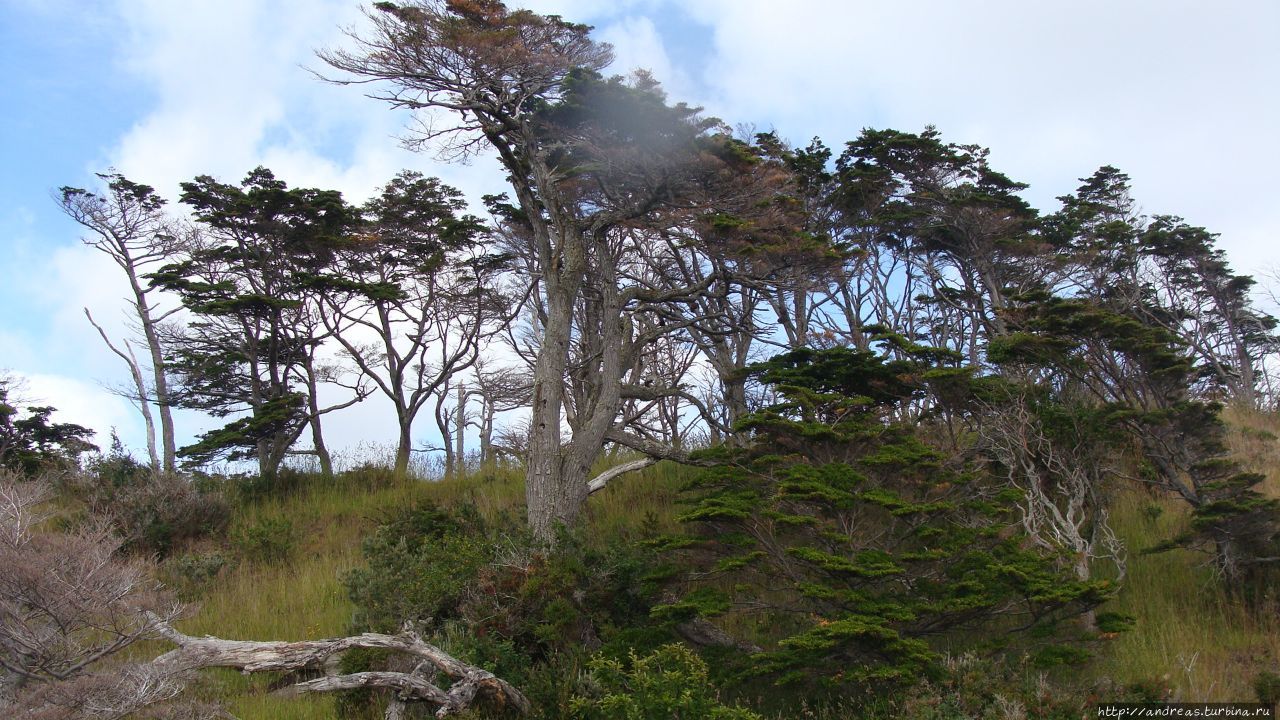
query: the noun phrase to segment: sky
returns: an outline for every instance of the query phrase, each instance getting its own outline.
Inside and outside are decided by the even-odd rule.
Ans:
[[[867,127],[917,131],[934,124],[945,140],[988,146],[993,167],[1030,186],[1026,198],[1046,212],[1100,165],[1114,165],[1131,176],[1134,195],[1144,213],[1179,215],[1216,233],[1236,269],[1280,288],[1267,274],[1280,265],[1280,208],[1274,182],[1280,163],[1280,3],[1269,0],[1204,2],[1176,0],[987,0],[979,3],[927,0],[741,0],[529,0],[522,6],[596,26],[595,37],[614,44],[618,75],[643,67],[662,81],[671,99],[691,103],[737,127],[773,132],[801,147],[817,136],[836,149]],[[54,419],[90,426],[105,446],[112,428],[134,450],[144,447],[141,420],[125,400],[112,392],[128,375],[82,316],[85,306],[117,337],[127,332],[122,279],[106,259],[80,242],[80,228],[60,213],[51,196],[59,186],[95,187],[94,173],[112,168],[176,201],[180,183],[205,173],[233,183],[260,164],[293,186],[335,188],[359,203],[403,168],[438,176],[473,199],[504,188],[495,159],[481,156],[462,166],[398,146],[407,117],[361,95],[358,89],[321,83],[315,50],[339,46],[363,18],[355,0],[0,0],[0,283],[0,370],[24,381],[27,399],[60,408]],[[325,429],[331,445],[349,449],[385,446],[395,431],[386,406],[367,402],[335,416]],[[187,437],[213,425],[207,419],[184,414],[179,429]]]

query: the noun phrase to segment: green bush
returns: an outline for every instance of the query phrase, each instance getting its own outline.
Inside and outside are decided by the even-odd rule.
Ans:
[[[285,560],[292,551],[296,543],[292,522],[284,518],[264,518],[256,523],[239,528],[233,535],[233,541],[244,558],[264,562],[276,562]]]
[[[583,720],[760,720],[761,716],[747,709],[722,704],[715,690],[709,682],[707,665],[696,653],[681,644],[668,644],[641,658],[632,652],[626,662],[598,655],[589,662],[589,690],[573,699],[571,706],[574,717]]]
[[[185,594],[197,592],[206,586],[226,569],[234,566],[234,560],[219,552],[198,554],[187,554],[172,558],[163,566],[166,584]]]
[[[424,632],[438,630],[445,621],[458,617],[461,596],[482,566],[489,562],[492,552],[486,525],[474,512],[445,510],[428,501],[415,506],[398,511],[377,528],[363,543],[362,549],[368,565],[349,571],[344,580],[349,595],[357,607],[355,630],[363,631],[396,632],[408,621]]]
[[[241,474],[230,477],[230,487],[238,502],[242,504],[250,503],[270,497],[281,498],[297,493],[307,485],[310,475],[287,467],[282,467],[273,476],[265,477],[255,474]]]
[[[353,631],[396,632],[407,623],[458,657],[481,665],[522,689],[545,718],[565,717],[581,670],[592,652],[604,648],[617,655],[631,647],[652,648],[672,639],[667,629],[649,618],[657,586],[651,551],[629,543],[605,543],[602,550],[574,535],[563,534],[553,551],[540,550],[524,529],[509,518],[487,523],[470,507],[444,508],[426,502],[393,514],[363,542],[366,565],[348,573],[344,582],[357,609]]]
[[[1046,674],[1030,665],[1010,662],[995,658],[965,655],[945,659],[942,673],[937,679],[921,683],[900,694],[867,698],[860,716],[872,720],[893,720],[906,717],[924,720],[1002,720],[1006,718],[1025,718],[1029,720],[1076,720],[1090,714],[1099,699],[1118,702],[1131,700],[1127,694],[1115,689],[1078,687],[1055,682]]]
[[[1280,674],[1269,671],[1262,671],[1255,677],[1253,685],[1258,700],[1262,703],[1272,705],[1280,704]]]

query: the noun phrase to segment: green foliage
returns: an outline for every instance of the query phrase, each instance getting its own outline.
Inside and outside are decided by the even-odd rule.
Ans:
[[[369,565],[351,571],[344,580],[351,598],[358,608],[354,625],[361,630],[397,632],[406,622],[436,630],[446,621],[459,617],[459,602],[468,585],[492,556],[485,523],[472,513],[443,510],[429,501],[396,512],[363,541],[362,550]]]
[[[333,261],[337,249],[350,242],[350,232],[359,224],[359,214],[335,191],[289,187],[261,166],[248,173],[239,186],[221,183],[207,175],[183,184],[182,201],[189,206],[203,230],[201,239],[148,277],[152,285],[176,294],[193,317],[181,333],[169,338],[166,361],[177,382],[179,404],[220,417],[240,415],[220,428],[215,428],[181,451],[194,465],[218,459],[257,459],[261,476],[273,476],[309,418],[304,377],[314,373],[314,352],[320,341],[315,315],[307,312],[306,303],[317,273]]]
[[[1093,432],[1126,438],[1149,470],[1148,482],[1183,499],[1194,510],[1191,531],[1157,545],[1157,550],[1192,545],[1212,547],[1221,570],[1237,580],[1256,579],[1261,571],[1255,560],[1276,557],[1280,549],[1280,500],[1262,495],[1256,488],[1265,476],[1244,471],[1228,456],[1220,405],[1195,398],[1195,385],[1204,375],[1180,338],[1133,308],[1112,304],[1101,298],[1041,298],[1020,307],[1020,331],[990,344],[989,358],[1014,371],[1051,371],[1069,379],[1091,406]]]
[[[232,540],[242,556],[248,559],[265,562],[279,562],[287,559],[295,547],[297,540],[293,525],[289,519],[281,517],[267,517],[249,525],[238,528],[232,535]]]
[[[0,468],[11,469],[31,476],[44,469],[62,469],[76,466],[81,455],[98,448],[88,441],[94,431],[76,424],[51,422],[50,417],[55,409],[47,406],[29,406],[23,412],[13,404],[19,400],[10,397],[16,393],[11,380],[0,377]]]
[[[235,561],[221,552],[209,552],[207,553],[194,553],[173,557],[163,565],[163,575],[166,585],[174,588],[185,596],[194,596],[208,587],[210,583],[224,572],[235,566]]]
[[[1268,705],[1275,706],[1280,703],[1280,674],[1270,671],[1261,671],[1254,679],[1253,685],[1258,701]]]
[[[995,661],[971,653],[946,660],[938,677],[891,698],[871,698],[861,716],[871,720],[895,720],[899,718],[917,718],[921,720],[1003,720],[1007,718],[1025,718],[1029,720],[1077,720],[1094,710],[1094,704],[1102,700],[1116,702],[1125,695],[1108,689],[1073,686],[1055,682],[1042,670],[1013,663]]]
[[[698,655],[683,645],[669,643],[641,658],[631,651],[626,661],[600,656],[593,658],[589,664],[589,692],[575,697],[572,703],[573,717],[583,720],[702,720],[760,720],[761,716],[746,709],[722,704],[709,680],[707,665]]]
[[[926,443],[915,427],[893,421],[893,411],[925,391],[917,378],[926,367],[918,362],[886,361],[868,352],[796,350],[755,367],[752,371],[782,394],[782,401],[743,421],[753,440],[747,448],[716,451],[720,463],[690,483],[685,520],[701,542],[677,553],[695,569],[680,601],[655,610],[659,616],[678,620],[698,613],[731,625],[752,616],[768,630],[766,650],[752,657],[747,673],[830,688],[912,684],[937,673],[941,656],[936,644],[941,637],[962,638],[970,633],[1046,626],[1100,602],[1111,592],[1106,582],[1081,582],[1058,571],[1055,559],[1030,550],[1012,527],[1016,521],[995,480],[962,455],[949,456]]]
[[[634,544],[608,543],[604,549],[569,533],[561,537],[554,550],[540,551],[524,529],[503,518],[486,522],[466,504],[448,508],[426,501],[393,513],[363,542],[366,565],[348,572],[344,582],[356,607],[354,630],[398,631],[406,622],[463,658],[478,662],[521,688],[550,717],[562,717],[573,691],[577,671],[591,651],[602,648],[618,654],[631,647],[649,648],[671,638],[661,623],[649,619],[659,573],[650,551]]]

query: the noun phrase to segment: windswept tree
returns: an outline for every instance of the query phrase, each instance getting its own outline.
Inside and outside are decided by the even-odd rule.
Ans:
[[[323,323],[365,377],[394,405],[398,429],[394,472],[402,477],[407,471],[413,446],[413,424],[423,407],[433,399],[442,400],[456,375],[477,362],[483,337],[495,331],[495,323],[506,319],[507,303],[497,288],[503,258],[486,256],[483,246],[484,226],[475,216],[460,214],[465,205],[458,191],[417,173],[401,173],[364,206],[354,241],[342,248],[316,284]]]
[[[656,454],[664,451],[618,425],[619,408],[633,388],[627,379],[644,347],[678,329],[680,323],[640,322],[642,315],[657,315],[708,289],[707,281],[688,286],[651,286],[642,271],[650,256],[650,230],[672,222],[671,214],[709,211],[693,206],[706,179],[731,167],[735,156],[716,124],[700,118],[692,107],[667,104],[656,83],[642,74],[632,83],[598,74],[613,59],[609,46],[592,41],[586,26],[507,7],[493,0],[425,2],[378,3],[370,13],[371,30],[354,39],[354,49],[321,53],[330,65],[355,77],[337,82],[383,82],[373,94],[395,107],[422,112],[417,144],[439,142],[453,151],[493,151],[506,171],[515,197],[505,218],[525,243],[536,334],[526,491],[529,523],[540,540],[552,541],[557,524],[574,525],[589,493],[589,470],[608,440]]]
[[[0,374],[0,469],[32,474],[47,468],[76,464],[82,454],[98,449],[90,441],[94,433],[91,429],[72,423],[51,422],[51,416],[55,409],[48,406],[28,406],[22,409],[19,383],[10,377]]]
[[[225,184],[205,175],[183,185],[183,202],[192,207],[200,228],[180,259],[149,275],[153,284],[177,294],[193,318],[170,342],[170,367],[179,381],[179,403],[221,417],[237,416],[226,425],[206,433],[180,452],[198,463],[218,458],[255,460],[263,477],[272,477],[303,432],[318,425],[320,415],[359,402],[368,390],[354,385],[351,397],[331,406],[319,407],[308,394],[307,374],[314,371],[316,337],[311,291],[315,276],[327,269],[358,217],[337,191],[290,189],[263,167],[250,172],[240,186]]]
[[[1276,318],[1258,309],[1250,297],[1254,279],[1233,272],[1216,240],[1216,235],[1173,216],[1159,215],[1148,218],[1138,214],[1131,196],[1128,175],[1106,165],[1085,180],[1075,193],[1060,198],[1062,210],[1046,218],[1046,234],[1067,267],[1059,293],[1088,298],[1140,313],[1145,322],[1158,325],[1177,335],[1215,389],[1246,405],[1257,405],[1259,372],[1265,358],[1280,349]]]
[[[131,340],[113,341],[86,308],[85,314],[111,350],[127,364],[135,388],[129,397],[138,407],[146,426],[149,459],[154,470],[175,471],[176,444],[172,410],[174,404],[166,367],[161,326],[178,308],[162,310],[145,275],[170,260],[178,246],[177,229],[164,210],[165,201],[151,187],[133,182],[116,172],[97,175],[106,185],[105,192],[99,194],[78,188],[62,187],[55,196],[63,212],[92,233],[83,239],[84,243],[107,255],[125,275],[130,291],[128,299],[136,329],[145,347],[145,363],[138,359]],[[157,439],[153,405],[159,421],[159,445]]]
[[[832,291],[829,298],[845,317],[857,318],[869,308],[872,322],[918,342],[963,353],[970,365],[981,365],[987,340],[1008,333],[1006,316],[1010,297],[1042,285],[1045,248],[1035,232],[1037,212],[1016,194],[1026,187],[990,167],[985,148],[944,142],[934,128],[918,134],[887,130],[868,130],[848,145],[836,162],[833,187],[826,192],[837,211],[834,230],[846,244],[862,249],[851,257],[857,264],[846,271],[846,281],[862,286],[863,292]]]
[[[1061,619],[1087,611],[1111,595],[1111,583],[1071,577],[1055,564],[1053,554],[1031,546],[1013,528],[1010,493],[981,469],[980,457],[971,451],[957,454],[938,449],[916,423],[899,421],[896,407],[930,391],[925,379],[933,352],[902,360],[850,348],[819,350],[800,348],[752,367],[751,373],[777,390],[780,401],[747,416],[742,425],[752,436],[742,447],[719,447],[706,453],[718,463],[689,482],[682,519],[692,532],[671,541],[690,568],[686,576],[675,575],[677,600],[654,612],[675,622],[701,616],[731,628],[754,627],[763,647],[749,656],[722,656],[749,677],[766,676],[779,682],[830,688],[876,689],[915,683],[938,667],[949,635],[1039,629],[1043,639]]]

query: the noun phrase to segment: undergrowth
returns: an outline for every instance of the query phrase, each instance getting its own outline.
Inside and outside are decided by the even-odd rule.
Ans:
[[[924,717],[1069,717],[1091,702],[1130,699],[1201,701],[1255,701],[1258,692],[1272,692],[1274,669],[1280,661],[1280,619],[1275,596],[1240,597],[1215,576],[1208,556],[1183,549],[1151,554],[1142,551],[1175,534],[1189,521],[1183,506],[1128,485],[1113,494],[1110,520],[1128,549],[1127,572],[1117,597],[1099,610],[1133,615],[1137,622],[1131,631],[1105,635],[1094,650],[1095,659],[1068,678],[1047,676],[1034,668],[1010,678],[1002,691],[941,683],[923,686],[896,704],[857,699],[829,704],[800,703],[796,714],[765,714],[771,718],[896,717],[905,712]],[[515,467],[474,473],[464,479],[395,481],[371,464],[326,481],[307,474],[282,491],[229,493],[233,500],[229,527],[221,540],[203,539],[175,549],[162,565],[165,576],[197,610],[179,626],[186,633],[230,638],[299,640],[347,634],[361,619],[343,581],[365,564],[360,545],[380,526],[411,508],[426,505],[463,509],[489,527],[519,527],[523,510],[523,480]],[[619,543],[631,544],[675,531],[679,488],[691,471],[664,463],[620,479],[590,500],[580,541],[587,550],[602,552]],[[202,697],[222,700],[231,714],[243,720],[275,719],[320,720],[339,716],[338,698],[323,696],[280,699],[270,693],[271,679],[211,671],[197,688]],[[1229,408],[1231,450],[1247,468],[1267,474],[1265,493],[1280,496],[1280,418]],[[272,557],[259,555],[231,539],[249,537],[253,528],[276,527],[288,521],[290,541]],[[532,692],[559,693],[565,708],[572,702],[571,684],[586,682],[591,668],[608,664],[585,654],[562,670],[573,675],[563,688],[532,688]],[[953,658],[957,677],[972,684],[995,675],[977,659]],[[466,627],[445,623],[445,642],[468,652]],[[613,657],[629,662],[621,643]],[[1053,712],[1036,714],[1037,704]],[[655,647],[637,648],[638,657]]]

